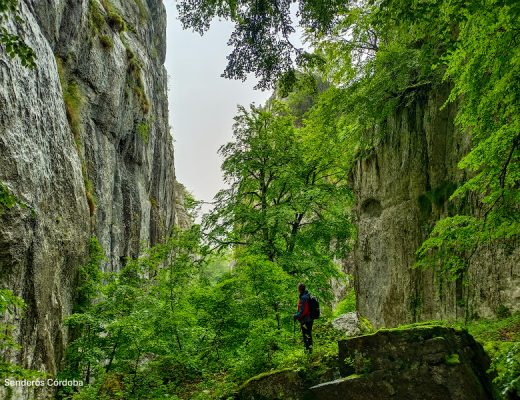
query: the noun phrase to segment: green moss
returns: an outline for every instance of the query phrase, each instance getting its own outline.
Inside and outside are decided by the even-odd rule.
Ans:
[[[366,334],[373,333],[375,329],[371,323],[366,317],[360,316],[359,320],[360,324],[360,329],[362,333],[362,334]]]
[[[94,216],[97,204],[96,198],[94,192],[94,186],[92,180],[88,177],[88,173],[85,160],[82,160],[82,174],[84,182],[87,202],[89,209],[90,217]]]
[[[240,390],[247,386],[251,383],[265,378],[270,376],[279,374],[285,372],[290,372],[294,370],[291,368],[285,368],[283,369],[269,371],[259,374],[249,379],[242,384],[239,388],[239,390]]]
[[[83,102],[83,96],[79,85],[74,80],[69,80],[64,65],[63,61],[60,57],[56,57],[56,62],[61,85],[65,108],[68,121],[75,140],[76,146],[79,152],[81,145],[81,110]]]
[[[444,358],[444,361],[446,365],[452,366],[460,364],[460,359],[458,354],[454,353],[449,355]]]
[[[101,44],[103,47],[104,48],[108,50],[112,49],[114,45],[112,38],[108,35],[102,35],[98,37]]]
[[[102,30],[106,24],[105,17],[101,11],[98,4],[95,0],[89,0],[89,22],[92,30],[98,32]]]
[[[118,32],[122,32],[126,30],[126,23],[113,5],[109,0],[101,0],[101,3],[106,12],[107,16],[106,18],[106,22],[114,31]]]
[[[139,16],[140,22],[144,22],[148,17],[148,11],[143,2],[143,0],[134,0],[139,10]]]
[[[150,108],[150,104],[148,99],[144,90],[144,83],[142,77],[142,68],[141,64],[136,55],[132,50],[127,47],[126,49],[127,59],[128,60],[127,71],[129,75],[129,83],[131,87],[133,95],[138,99],[141,109],[145,115],[148,113]]]
[[[122,32],[126,30],[126,25],[124,21],[120,15],[114,12],[109,12],[107,18],[107,22],[111,28],[115,30],[117,32]]]

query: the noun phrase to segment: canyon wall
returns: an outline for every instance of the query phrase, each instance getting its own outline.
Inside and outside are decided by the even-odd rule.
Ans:
[[[478,202],[471,199],[459,204],[448,201],[449,197],[465,177],[464,172],[457,167],[457,163],[470,147],[469,135],[458,132],[454,124],[456,104],[442,108],[450,89],[444,86],[422,94],[412,104],[400,108],[381,128],[382,140],[371,153],[356,162],[351,177],[357,200],[356,208],[358,239],[353,256],[347,263],[347,269],[354,275],[358,298],[358,310],[377,326],[389,326],[429,319],[461,319],[477,317],[487,317],[520,309],[520,248],[516,242],[507,246],[487,246],[479,248],[471,257],[466,279],[451,281],[434,270],[420,270],[412,268],[416,260],[415,253],[438,219],[461,212],[478,213]]]
[[[186,224],[176,197],[183,197],[175,180],[173,143],[168,124],[167,75],[163,66],[166,52],[166,13],[161,0],[25,0],[20,2],[20,21],[7,23],[9,31],[21,35],[37,54],[35,70],[22,67],[19,61],[0,53],[0,287],[10,288],[27,302],[26,316],[16,315],[12,321],[16,327],[15,334],[22,347],[20,352],[10,355],[26,367],[45,371],[52,376],[59,370],[68,334],[60,322],[72,310],[78,268],[88,259],[88,243],[91,235],[95,235],[103,247],[107,258],[105,270],[118,270],[128,257],[137,256],[141,246],[153,244],[160,240],[174,224]]]

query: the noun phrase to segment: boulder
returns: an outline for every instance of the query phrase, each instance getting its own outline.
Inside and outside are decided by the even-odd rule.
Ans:
[[[287,400],[298,400],[303,398],[307,388],[307,384],[299,375],[297,371],[289,369],[271,371],[254,377],[245,382],[239,389],[235,398],[241,400],[268,400],[272,399]]]
[[[357,312],[348,312],[350,313],[343,314],[332,321],[332,324],[335,329],[343,333],[348,337],[351,337],[361,335],[364,331],[362,322]]]
[[[480,345],[464,330],[459,330],[437,326],[420,326],[415,328],[382,330],[374,334],[339,341],[339,355],[340,369],[344,378],[315,386],[310,388],[311,398],[318,400],[340,399],[359,400],[383,400],[388,399],[411,400],[467,400],[485,400],[492,399],[490,383],[485,371],[489,368],[489,359]]]

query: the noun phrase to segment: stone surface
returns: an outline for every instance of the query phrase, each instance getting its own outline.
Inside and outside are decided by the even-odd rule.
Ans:
[[[349,312],[338,317],[332,321],[332,324],[335,329],[344,333],[348,337],[360,335],[362,333],[361,322],[359,316],[357,312]]]
[[[353,257],[345,261],[345,271],[354,274],[359,312],[370,320],[376,327],[389,326],[429,319],[462,319],[475,316],[491,317],[505,307],[511,311],[520,310],[520,248],[517,244],[512,247],[482,247],[476,251],[471,260],[467,275],[469,286],[460,281],[451,282],[430,270],[424,271],[412,269],[415,260],[415,252],[426,237],[437,219],[461,211],[447,201],[456,184],[463,180],[465,173],[456,166],[469,147],[469,136],[457,133],[453,123],[457,107],[453,104],[441,109],[449,92],[449,88],[441,88],[422,95],[413,103],[395,113],[377,133],[384,135],[370,154],[356,162],[351,177],[357,200],[356,207],[358,238]],[[478,208],[471,200],[461,205],[465,211],[477,212]]]
[[[113,0],[25,0],[20,2],[20,23],[8,25],[8,29],[21,35],[37,54],[37,69],[27,70],[0,50],[0,180],[18,200],[18,206],[0,213],[0,287],[8,287],[28,303],[26,318],[16,320],[16,335],[23,349],[16,357],[26,367],[42,370],[54,376],[59,366],[68,336],[60,321],[71,312],[78,269],[86,260],[89,235],[96,234],[107,255],[106,270],[118,270],[128,256],[136,256],[142,244],[153,244],[160,240],[176,222],[182,224],[186,222],[175,196],[181,196],[181,189],[176,187],[172,138],[168,124],[167,77],[164,69],[166,16],[162,0],[133,1]],[[66,108],[67,91],[76,94],[82,106],[76,108],[75,121]],[[119,32],[101,2],[125,21],[126,30]],[[93,25],[93,3],[100,11],[102,23],[98,28]]]
[[[489,364],[489,359],[480,345],[465,331],[457,331],[450,328],[425,326],[408,329],[384,330],[374,334],[345,340],[339,342],[339,364],[344,378],[312,387],[310,391],[313,399],[320,400],[336,399],[363,400],[371,399],[378,400],[392,399],[409,400],[442,400],[446,399],[457,400],[485,400],[492,399],[490,383],[486,375]]]
[[[282,370],[260,375],[251,379],[243,384],[239,389],[235,398],[238,400],[268,400],[272,399],[287,400],[298,400],[303,398],[307,388],[306,382],[300,377],[297,371],[289,370]]]

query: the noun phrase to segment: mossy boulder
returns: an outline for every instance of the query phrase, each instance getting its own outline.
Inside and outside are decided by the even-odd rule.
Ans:
[[[235,398],[238,400],[270,400],[274,399],[285,400],[298,400],[303,398],[308,386],[305,380],[301,378],[297,371],[289,369],[284,369],[261,374],[254,377],[245,382],[239,389]]]
[[[420,400],[463,400],[467,399],[480,400],[492,399],[490,382],[486,374],[490,361],[483,349],[466,331],[438,326],[421,326],[411,328],[382,330],[372,334],[339,341],[339,355],[340,369],[344,378],[312,387],[310,391],[314,399],[323,400],[347,398],[353,400],[415,399]]]

